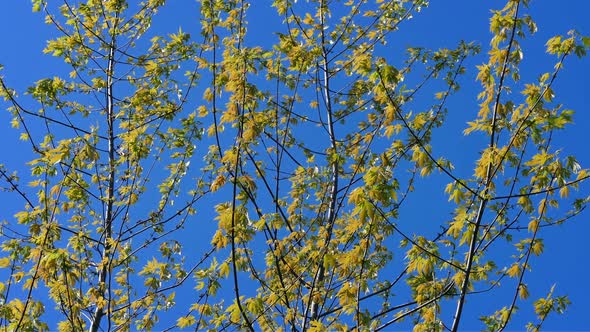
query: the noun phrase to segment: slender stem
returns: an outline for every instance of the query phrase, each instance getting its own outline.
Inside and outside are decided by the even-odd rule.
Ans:
[[[469,285],[471,273],[476,254],[476,251],[479,232],[486,206],[489,200],[488,195],[491,182],[493,178],[493,160],[490,160],[487,166],[483,192],[480,202],[473,231],[470,242],[465,271],[465,276],[461,288],[460,296],[456,306],[456,310],[451,330],[451,332],[458,331],[465,301]],[[520,1],[517,1],[514,11],[513,20],[514,21],[508,46],[502,69],[495,100],[491,126],[491,131],[489,145],[489,149],[494,149],[496,144],[496,124],[501,95],[504,85],[504,81],[506,76],[510,53],[515,39],[517,23],[517,19],[519,11]]]
[[[332,153],[337,154],[337,145],[335,135],[333,115],[330,90],[330,79],[328,59],[328,52],[325,47],[325,36],[323,28],[321,33],[322,55],[322,61],[320,68],[323,72],[323,91],[325,102],[327,116],[328,132]],[[328,214],[326,222],[327,227],[323,253],[325,252],[329,245],[332,235],[332,231],[336,215],[339,174],[339,163],[337,158],[333,157],[331,161],[331,171],[332,175],[329,202]],[[319,309],[320,305],[317,301],[313,300],[313,293],[316,285],[321,285],[324,279],[325,269],[321,257],[317,269],[310,291],[309,298],[311,305],[307,308],[311,311],[310,320],[316,320],[319,315]],[[321,0],[320,7],[320,11],[321,25],[324,26],[326,4]],[[303,330],[306,330],[307,318],[307,309],[304,318]]]
[[[477,218],[474,229],[473,234],[471,238],[469,250],[469,254],[467,260],[467,265],[465,269],[465,277],[462,284],[461,289],[460,297],[457,303],[457,305],[453,323],[451,330],[452,332],[456,332],[458,330],[464,305],[465,299],[468,289],[470,276],[472,269],[473,262],[475,257],[475,252],[479,230],[488,200],[486,199],[482,199],[479,206],[477,214]],[[492,169],[488,166],[488,170]]]
[[[236,146],[237,154],[233,172],[232,204],[231,207],[232,212],[231,219],[231,230],[230,234],[231,244],[231,255],[232,271],[234,287],[234,293],[237,305],[249,331],[255,332],[253,326],[245,311],[241,301],[241,298],[239,284],[236,248],[236,233],[235,235],[236,221],[237,191],[239,180],[238,175],[241,159],[244,119],[244,110],[246,106],[246,64],[244,63],[242,82],[241,86],[242,90],[242,96],[241,105],[237,105],[239,115],[238,119],[239,123],[237,142]],[[244,18],[244,4],[242,0],[240,3],[240,15],[238,23],[238,29],[237,34],[238,38],[237,49],[241,50],[242,34],[242,26]]]
[[[107,78],[106,99],[106,110],[108,129],[108,154],[109,164],[106,204],[106,210],[104,224],[105,228],[104,249],[102,255],[103,261],[101,262],[102,266],[98,278],[98,286],[104,296],[106,287],[105,283],[109,272],[108,269],[109,264],[103,260],[109,257],[111,249],[112,225],[114,215],[113,210],[114,203],[115,171],[116,152],[114,128],[114,121],[115,117],[114,112],[113,85],[115,42],[113,38],[110,46],[108,60],[108,65],[106,74]],[[102,306],[97,305],[92,319],[92,323],[89,330],[91,332],[97,332],[100,327],[100,323],[105,312]]]

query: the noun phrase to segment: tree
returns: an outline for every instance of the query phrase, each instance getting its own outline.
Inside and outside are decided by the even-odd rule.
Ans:
[[[513,294],[505,306],[492,313],[481,312],[480,322],[489,330],[505,330],[519,305],[532,305],[536,314],[526,329],[538,330],[551,312],[563,313],[570,301],[554,294],[532,301],[525,281],[533,257],[543,254],[542,233],[578,215],[589,201],[573,192],[589,175],[572,156],[562,156],[551,139],[571,123],[573,112],[554,101],[553,86],[568,56],[585,56],[590,40],[574,31],[547,41],[547,52],[556,56],[554,70],[541,70],[536,82],[523,82],[518,73],[524,51],[521,40],[537,31],[526,0],[509,0],[503,8],[492,12],[487,61],[478,67],[480,109],[464,131],[478,140],[486,136],[472,174],[458,175],[451,161],[438,153],[432,141],[433,134],[446,124],[447,103],[458,93],[466,60],[479,54],[481,46],[467,42],[436,51],[414,46],[394,55],[387,45],[409,19],[427,6],[427,1],[274,1],[273,6],[282,25],[273,42],[255,43],[250,38],[247,17],[256,18],[255,5],[242,0],[199,0],[201,30],[152,36],[149,27],[166,0],[147,0],[138,4],[121,0],[53,1],[33,0],[34,11],[42,11],[59,36],[47,42],[45,52],[64,60],[71,73],[39,80],[21,96],[2,78],[2,94],[14,117],[13,124],[31,148],[30,174],[0,168],[8,193],[19,196],[24,207],[4,223],[1,266],[8,272],[1,286],[0,324],[10,330],[48,330],[48,317],[59,317],[58,330],[202,329],[289,330],[380,330],[405,320],[418,331],[459,330],[467,298],[480,292]],[[405,202],[415,194],[415,184],[428,176],[444,178],[453,216],[432,220],[429,233],[409,231]]]

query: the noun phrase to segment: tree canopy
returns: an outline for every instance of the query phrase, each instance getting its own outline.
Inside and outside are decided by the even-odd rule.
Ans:
[[[544,41],[546,54],[527,53],[527,43],[538,31],[530,0],[508,0],[489,11],[490,40],[463,41],[437,49],[397,43],[414,17],[429,9],[426,0],[281,0],[256,2],[243,0],[200,0],[193,14],[199,29],[159,29],[158,14],[170,5],[164,0],[127,1],[123,0],[33,0],[32,8],[53,32],[43,52],[62,61],[52,77],[41,77],[23,92],[12,87],[10,77],[0,76],[0,93],[29,161],[16,169],[0,164],[3,194],[18,203],[1,216],[0,326],[8,330],[112,331],[145,330],[268,330],[272,331],[375,330],[411,326],[416,331],[458,331],[465,323],[495,332],[510,328],[539,331],[550,314],[564,313],[571,300],[555,288],[535,290],[532,298],[527,281],[535,263],[543,264],[544,236],[574,219],[587,207],[589,171],[562,148],[578,143],[566,136],[575,114],[553,88],[572,57],[585,57],[590,40],[574,29]],[[450,130],[468,137],[474,159],[452,159],[441,145],[461,146],[454,140],[436,134]],[[521,77],[524,56],[550,56],[553,62]],[[478,109],[458,110],[453,100],[477,100]],[[414,209],[434,209],[432,220],[415,220]],[[429,191],[446,195],[446,202],[434,204],[432,194],[419,189],[430,185]],[[516,312],[529,307],[526,325],[514,321]],[[487,298],[500,306],[478,310],[478,301]],[[467,306],[477,319],[466,317]]]

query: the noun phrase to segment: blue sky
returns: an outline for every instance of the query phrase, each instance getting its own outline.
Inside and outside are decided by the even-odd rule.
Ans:
[[[502,7],[503,1],[448,0],[435,1],[407,23],[395,37],[396,47],[419,46],[434,48],[455,46],[460,40],[479,42],[483,48],[480,55],[467,61],[468,72],[462,79],[462,90],[449,103],[448,124],[434,135],[434,148],[439,156],[444,155],[454,162],[457,174],[467,177],[472,170],[484,137],[471,136],[465,137],[462,133],[467,121],[475,117],[478,107],[475,97],[480,91],[479,84],[475,82],[475,65],[484,62],[490,36],[488,27],[489,7]],[[546,321],[546,330],[582,330],[587,328],[588,299],[590,295],[590,284],[585,281],[590,272],[586,241],[590,230],[589,213],[585,212],[577,219],[543,233],[546,251],[540,258],[534,258],[534,271],[527,275],[531,297],[541,297],[555,282],[557,294],[568,294],[573,303],[567,311],[567,318],[555,316]],[[0,6],[0,27],[3,31],[0,64],[5,67],[0,74],[10,86],[21,93],[36,80],[65,71],[61,60],[41,53],[46,41],[56,35],[55,31],[43,23],[43,14],[32,14],[29,1],[9,1]],[[539,32],[522,43],[525,51],[522,69],[522,81],[533,81],[539,73],[552,70],[554,58],[544,53],[545,40],[556,34],[564,34],[573,27],[585,35],[590,35],[590,2],[583,0],[561,1],[531,1],[530,13],[538,24]],[[559,100],[576,112],[573,125],[568,128],[567,134],[561,133],[556,136],[554,145],[563,148],[563,154],[575,154],[584,168],[590,167],[590,151],[588,147],[588,135],[590,131],[589,94],[590,60],[571,57],[559,77],[554,90]],[[430,197],[433,205],[425,208],[423,199],[409,199],[404,209],[404,217],[416,220],[433,220],[452,210],[442,189],[450,180],[438,176],[416,183],[417,192]],[[153,25],[153,34],[175,32],[180,25],[184,31],[198,37],[197,3],[192,0],[170,0]],[[18,139],[19,133],[10,127],[10,114],[4,110],[0,115],[0,139],[3,153],[0,162],[9,169],[27,173],[25,162],[31,158],[28,145]],[[271,0],[258,0],[253,6],[248,17],[252,36],[251,43],[264,43],[272,37],[271,27],[281,22],[269,20]],[[497,302],[485,294],[469,299],[465,316],[481,314],[481,309]],[[0,212],[0,220],[11,220],[12,208],[17,202],[11,193],[0,193],[3,208]],[[530,316],[530,308],[524,308],[515,318],[514,329],[518,330]],[[413,226],[409,231],[435,234],[439,229],[430,229],[426,221]],[[467,320],[463,328],[478,327],[473,320]],[[581,187],[587,195],[590,188],[587,184]]]

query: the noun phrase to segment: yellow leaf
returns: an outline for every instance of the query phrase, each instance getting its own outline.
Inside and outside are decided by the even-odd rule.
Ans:
[[[226,261],[219,266],[219,272],[221,276],[225,278],[226,277],[229,275],[230,269],[228,264],[227,263]]]
[[[445,188],[445,193],[450,194],[454,186],[454,183],[450,182],[452,183],[447,184],[447,186]]]
[[[5,258],[0,258],[0,268],[5,268],[9,266],[11,262],[9,258],[7,257],[3,257]]]
[[[384,133],[387,138],[389,138],[393,135],[395,131],[395,127],[392,125],[390,125],[385,128],[385,132]]]
[[[226,179],[224,175],[220,173],[212,183],[210,188],[211,190],[211,192],[215,192],[226,183]]]
[[[199,117],[204,117],[208,114],[208,110],[206,106],[202,105],[198,107],[199,115]]]
[[[529,296],[528,288],[525,284],[521,284],[519,288],[519,295],[521,299],[527,299]]]
[[[310,13],[306,13],[305,16],[304,20],[303,18],[303,23],[308,25],[312,25],[314,22],[314,20]]]
[[[183,328],[188,327],[195,324],[196,322],[195,317],[191,315],[187,316],[186,316],[178,318],[177,322],[177,326],[180,328]]]
[[[560,189],[559,190],[559,197],[564,198],[568,197],[570,193],[570,187],[566,186]]]
[[[432,168],[428,166],[424,167],[423,167],[420,172],[420,176],[422,177],[426,177],[426,176],[430,175],[431,171],[432,173]]]
[[[42,183],[42,181],[40,180],[35,180],[28,183],[30,184],[27,184],[31,187],[36,187],[41,185]]]
[[[228,242],[228,241],[227,237],[224,236],[222,231],[221,230],[217,230],[212,239],[211,244],[216,246],[217,249],[221,249],[227,246]]]
[[[458,188],[457,188],[453,190],[451,195],[449,197],[449,201],[453,200],[456,204],[459,204],[462,200],[464,196],[462,191]]]
[[[539,216],[541,216],[545,213],[546,205],[546,199],[542,199],[539,203],[538,208],[538,212]]]
[[[525,212],[530,213],[533,211],[532,203],[529,197],[525,196],[523,196],[518,199],[518,204],[522,206],[525,211]]]
[[[515,277],[519,275],[520,273],[520,267],[518,263],[514,263],[506,272],[507,275],[511,277]]]
[[[538,256],[543,252],[544,246],[542,240],[538,239],[536,239],[533,244],[531,248],[532,253],[537,256]]]
[[[465,219],[457,219],[456,221],[452,222],[448,230],[447,229],[447,234],[451,236],[456,239],[460,235],[465,223]]]
[[[525,163],[526,166],[531,166],[531,167],[544,165],[544,164],[550,160],[553,156],[552,154],[548,154],[545,152],[534,155],[530,161],[526,162]]]
[[[533,219],[535,220],[530,221],[528,225],[528,231],[532,233],[536,232],[538,228],[539,224],[539,220],[537,219]]]
[[[132,204],[136,203],[138,199],[138,195],[135,193],[131,193],[129,199],[129,203]]]
[[[207,88],[204,92],[203,95],[203,99],[208,102],[211,102],[213,100],[214,96],[211,90],[211,88]]]

